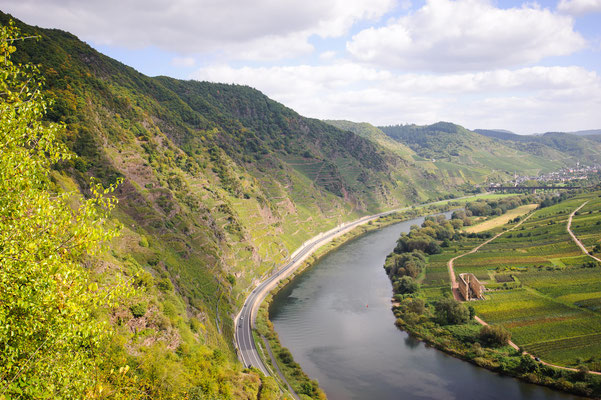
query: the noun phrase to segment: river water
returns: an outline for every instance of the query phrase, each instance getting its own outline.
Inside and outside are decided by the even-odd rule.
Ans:
[[[270,317],[283,345],[289,348],[295,359],[307,374],[318,381],[330,400],[362,399],[371,400],[406,399],[553,399],[575,399],[575,397],[499,375],[447,355],[411,338],[404,332],[396,328],[391,308],[392,286],[383,268],[386,255],[391,252],[400,233],[408,230],[412,224],[421,224],[423,217],[381,229],[364,235],[343,245],[323,258],[313,267],[303,273],[275,296],[270,309]]]

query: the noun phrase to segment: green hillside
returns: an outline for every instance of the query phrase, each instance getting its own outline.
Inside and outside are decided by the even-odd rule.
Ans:
[[[115,323],[118,334],[107,358],[131,367],[132,384],[144,393],[134,398],[180,398],[198,392],[197,398],[278,398],[272,382],[242,368],[236,360],[233,342],[233,317],[256,281],[283,263],[294,249],[318,233],[359,216],[440,196],[446,189],[418,170],[412,176],[404,173],[408,161],[393,152],[359,136],[317,120],[305,118],[250,87],[149,77],[101,54],[68,33],[58,30],[41,29],[17,23],[25,36],[39,35],[41,39],[18,42],[14,62],[40,64],[44,95],[53,102],[46,114],[47,122],[64,123],[65,129],[58,139],[79,157],[57,164],[52,174],[53,190],[87,194],[91,176],[108,185],[122,180],[115,192],[118,202],[112,217],[123,226],[120,236],[91,264],[99,274],[131,276],[140,293],[128,303],[110,311],[106,318]],[[11,17],[2,13],[0,23],[5,26]],[[425,185],[413,182],[413,176],[420,178]]]
[[[126,303],[90,314],[117,330],[117,335],[98,357],[102,387],[93,387],[95,398],[178,399],[275,399],[283,397],[272,380],[245,368],[237,361],[233,341],[233,317],[256,282],[282,263],[306,240],[345,221],[364,215],[433,199],[458,195],[487,180],[501,180],[515,171],[547,171],[563,165],[563,161],[534,157],[448,123],[425,128],[413,127],[408,132],[424,134],[425,139],[409,139],[383,131],[402,143],[391,141],[373,126],[333,125],[304,117],[250,87],[146,76],[100,53],[65,31],[32,27],[16,21],[24,36],[40,37],[16,42],[15,63],[40,65],[43,95],[53,103],[47,109],[42,126],[63,125],[56,142],[64,144],[77,157],[55,160],[46,191],[54,197],[66,192],[72,208],[91,196],[91,177],[106,186],[118,184],[114,193],[118,202],[107,225],[122,226],[120,236],[112,240],[105,251],[81,261],[80,272],[108,291],[118,275],[138,290]],[[0,25],[7,26],[11,16],[0,13]],[[49,386],[43,396],[58,398]],[[38,380],[24,381],[23,385],[44,385]],[[21,361],[27,363],[29,353],[22,354]]]
[[[494,171],[506,176],[515,172],[526,175],[534,175],[557,169],[571,162],[568,156],[556,151],[541,153],[523,146],[519,148],[507,144],[502,141],[472,132],[460,126],[445,122],[440,122],[435,124],[425,126],[411,125],[402,125],[379,127],[382,131],[392,138],[407,145],[415,151],[418,155],[427,159],[436,160],[438,168],[447,169],[455,169],[487,179],[487,171]]]
[[[323,121],[342,130],[349,131],[368,139],[410,161],[413,161],[415,153],[411,148],[399,142],[394,140],[388,136],[378,128],[368,123],[359,123],[343,120],[325,120]]]
[[[549,132],[544,134],[536,135],[519,135],[503,131],[478,129],[474,131],[484,136],[501,140],[504,145],[510,146],[522,151],[528,152],[540,156],[555,159],[564,158],[569,163],[565,156],[572,158],[572,161],[588,162],[597,163],[601,158],[601,147],[599,143],[597,131],[590,131],[585,135],[580,135],[576,133]]]
[[[414,190],[417,197],[427,196],[431,193],[441,189],[446,192],[457,193],[464,191],[470,191],[474,189],[473,184],[482,183],[484,174],[472,171],[463,171],[455,165],[446,165],[438,166],[434,163],[419,156],[408,146],[388,136],[378,128],[368,123],[357,123],[341,120],[327,120],[326,122],[340,129],[352,132],[373,142],[399,156],[404,160],[403,168],[395,173],[394,177]],[[500,175],[490,174],[501,180]]]

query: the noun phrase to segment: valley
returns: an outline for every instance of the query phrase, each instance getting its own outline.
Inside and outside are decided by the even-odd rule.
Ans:
[[[392,283],[397,326],[461,359],[535,383],[586,396],[599,396],[599,382],[587,371],[601,371],[599,273],[601,209],[598,166],[601,161],[601,143],[595,130],[586,135],[555,133],[522,136],[496,130],[470,130],[450,122],[380,126],[343,120],[308,118],[250,86],[146,75],[106,55],[67,31],[32,26],[0,11],[1,162],[0,223],[0,399],[77,398],[104,399],[289,399],[283,380],[272,371],[278,364],[301,400],[327,397],[310,370],[279,342],[277,319],[272,326],[266,304],[281,298],[306,275],[298,273],[347,245],[388,232],[384,243],[378,243],[379,280],[377,293],[364,294],[372,307],[390,314],[390,284],[381,267],[401,221],[452,210],[473,213],[445,221],[429,218],[412,221],[426,224],[416,235],[401,240],[385,264]],[[446,262],[499,234],[495,240],[455,260],[455,273],[472,273],[487,286],[484,300],[469,302],[472,314],[506,330],[519,347],[543,361],[578,370],[569,372],[532,364],[507,346],[490,349],[480,343],[478,325],[471,319],[458,324],[439,324],[434,313],[438,303],[452,294]],[[563,179],[576,169],[581,190],[517,195],[485,193],[488,186],[508,184],[516,177]],[[354,314],[366,313],[360,291],[339,300],[340,313],[352,305]],[[441,355],[425,352],[437,371]],[[568,233],[567,226],[592,256],[586,255]],[[379,313],[377,328],[393,323]],[[468,375],[473,368],[451,363]],[[385,335],[401,335],[392,325]],[[267,355],[270,345],[277,365]],[[522,386],[511,379],[514,392]]]

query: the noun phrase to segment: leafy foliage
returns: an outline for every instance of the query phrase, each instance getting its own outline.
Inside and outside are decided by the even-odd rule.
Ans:
[[[469,319],[470,314],[467,308],[461,302],[449,297],[439,300],[435,305],[435,314],[438,321],[441,325],[446,325],[451,324],[453,325],[466,323]]]
[[[481,328],[480,332],[479,337],[482,343],[490,347],[498,347],[506,345],[511,338],[511,333],[502,326],[496,325],[494,326],[486,325]]]
[[[14,64],[10,57],[15,50],[14,42],[24,39],[12,24],[0,28],[0,186],[0,393],[4,396],[26,398],[80,398],[98,384],[98,352],[111,336],[111,331],[105,322],[95,316],[127,293],[126,288],[117,286],[99,287],[85,267],[90,256],[98,253],[101,244],[113,239],[119,230],[107,222],[108,214],[115,205],[115,198],[107,197],[116,187],[103,188],[99,183],[91,186],[88,199],[77,199],[78,206],[72,207],[71,193],[52,193],[50,189],[51,165],[70,159],[72,155],[57,139],[64,128],[60,125],[42,123],[47,104],[41,96],[38,69],[30,65],[22,66]]]

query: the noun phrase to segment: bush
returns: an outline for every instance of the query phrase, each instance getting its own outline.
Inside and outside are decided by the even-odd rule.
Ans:
[[[418,315],[419,315],[423,314],[425,310],[425,301],[420,298],[416,298],[411,300],[408,304],[408,310]]]
[[[418,284],[412,277],[408,276],[402,276],[399,280],[395,281],[393,286],[394,288],[394,292],[400,294],[409,294],[417,292],[419,288]]]
[[[147,248],[149,247],[149,243],[147,238],[145,236],[141,236],[140,240],[139,241],[139,246]]]
[[[452,298],[444,298],[437,302],[435,309],[436,318],[440,325],[459,324],[466,323],[469,319],[469,311],[462,303]]]
[[[173,285],[171,281],[167,278],[163,278],[158,282],[157,286],[161,291],[166,292],[173,290]]]
[[[129,308],[135,318],[139,318],[145,315],[147,310],[147,307],[145,303],[138,303],[133,305]]]
[[[501,326],[496,325],[494,326],[486,325],[481,328],[480,333],[480,341],[485,345],[491,347],[499,347],[503,346],[507,344],[511,337],[511,333]]]
[[[279,351],[278,355],[281,361],[286,364],[289,364],[293,362],[293,358],[291,353],[287,348],[283,348]]]
[[[518,367],[519,371],[525,374],[534,372],[538,372],[540,366],[531,356],[523,354],[520,359],[520,363]]]

